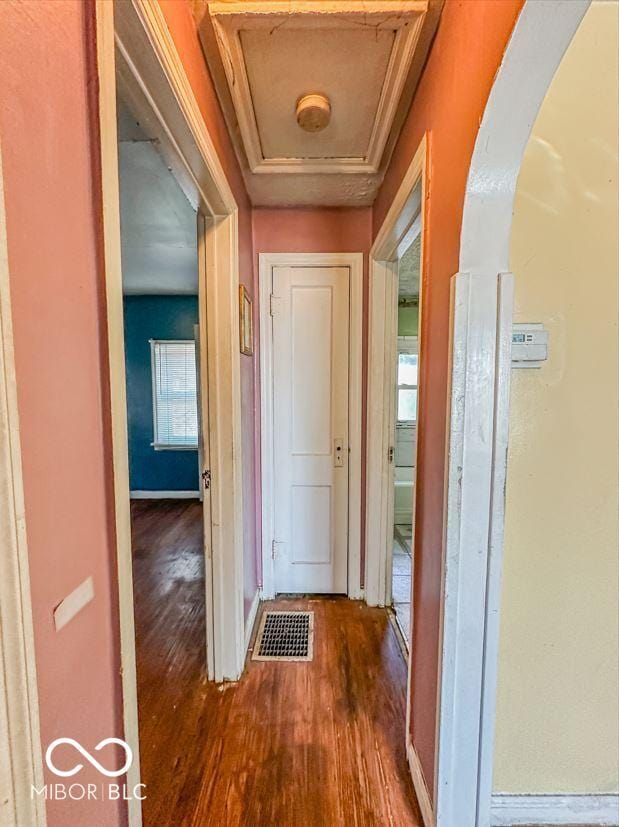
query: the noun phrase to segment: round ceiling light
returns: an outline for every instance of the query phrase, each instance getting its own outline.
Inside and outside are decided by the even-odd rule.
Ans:
[[[298,125],[307,132],[313,133],[321,131],[325,129],[329,123],[331,115],[331,107],[329,99],[323,94],[315,93],[311,93],[302,96],[298,101],[296,107],[296,116]]]

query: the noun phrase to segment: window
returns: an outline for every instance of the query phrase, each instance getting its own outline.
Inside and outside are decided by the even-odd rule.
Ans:
[[[398,337],[397,393],[397,419],[398,425],[415,425],[417,420],[418,369],[417,341],[415,337]]]
[[[195,344],[194,340],[186,341],[165,341],[151,340],[151,352],[153,403],[153,428],[154,438],[153,445],[155,450],[168,449],[196,449],[198,445],[197,389]]]

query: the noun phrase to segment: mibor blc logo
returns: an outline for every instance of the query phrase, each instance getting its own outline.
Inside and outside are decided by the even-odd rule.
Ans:
[[[77,775],[85,767],[82,758],[92,766],[102,775],[108,778],[118,778],[126,773],[132,765],[133,753],[130,746],[123,740],[113,737],[104,739],[95,746],[93,751],[98,752],[108,745],[114,744],[122,748],[124,759],[122,766],[113,769],[106,766],[101,756],[96,757],[83,747],[79,742],[72,738],[63,737],[56,739],[49,744],[45,754],[45,761],[48,768],[54,775],[63,778],[69,778]],[[130,791],[126,784],[112,783],[93,783],[81,784],[76,781],[68,785],[64,783],[45,784],[40,790],[33,785],[31,789],[31,796],[42,796],[48,800],[80,801],[85,800],[127,800],[138,799],[142,800],[147,797],[143,794],[144,784],[138,784]],[[78,761],[68,769],[60,769],[54,762],[54,753],[62,744],[74,749],[78,755]]]
[[[125,762],[122,767],[116,770],[108,770],[97,761],[91,754],[86,751],[80,743],[71,738],[59,738],[53,741],[48,747],[45,756],[46,763],[49,769],[55,774],[61,777],[69,777],[73,776],[83,768],[83,764],[79,763],[69,770],[60,770],[53,764],[52,757],[54,751],[60,744],[67,744],[72,746],[103,775],[111,778],[115,778],[124,774],[131,766],[133,759],[132,751],[130,747],[127,743],[120,739],[111,737],[101,741],[94,747],[94,751],[98,751],[109,744],[117,744],[122,747],[125,753]]]

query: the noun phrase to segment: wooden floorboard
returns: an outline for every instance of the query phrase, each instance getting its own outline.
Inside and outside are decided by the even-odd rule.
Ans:
[[[171,825],[218,825],[222,827],[307,827],[331,825],[421,825],[404,749],[406,665],[386,611],[342,598],[277,600],[267,605],[274,608],[309,609],[315,612],[314,660],[307,663],[249,662],[240,682],[216,687],[205,679],[204,579],[200,504],[192,501],[139,501],[132,502],[132,522],[142,780],[147,786],[143,810],[145,827]]]

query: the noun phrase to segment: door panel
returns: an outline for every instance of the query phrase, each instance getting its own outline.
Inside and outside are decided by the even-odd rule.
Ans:
[[[332,539],[331,532],[332,521],[331,512],[331,490],[330,486],[292,485],[292,534],[291,555],[293,564],[326,564],[330,563],[331,543]]]
[[[291,378],[293,383],[292,416],[293,431],[292,440],[292,450],[295,455],[330,455],[331,429],[331,320],[332,294],[330,288],[313,288],[293,286],[291,292],[291,331],[292,365]]]
[[[273,319],[274,485],[275,588],[277,592],[346,593],[347,584],[348,508],[348,351],[349,329],[349,269],[340,267],[275,267],[273,271],[274,314]]]

